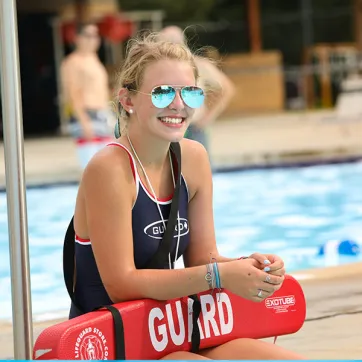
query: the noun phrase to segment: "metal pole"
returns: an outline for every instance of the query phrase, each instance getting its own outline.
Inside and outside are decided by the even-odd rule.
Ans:
[[[3,124],[7,202],[9,234],[9,240],[12,294],[14,349],[14,359],[32,359],[33,338],[29,262],[27,219],[26,204],[26,190],[24,166],[22,117],[20,82],[17,19],[16,5],[15,0],[0,0],[0,48],[1,60],[0,64],[2,89]]]

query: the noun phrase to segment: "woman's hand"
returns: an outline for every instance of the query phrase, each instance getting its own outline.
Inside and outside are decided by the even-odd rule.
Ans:
[[[252,258],[237,260],[218,264],[221,282],[221,286],[235,294],[252,301],[259,302],[270,296],[281,287],[284,277],[277,275],[273,275],[260,269],[259,266],[259,262]]]
[[[270,274],[279,276],[284,277],[286,270],[285,272],[284,264],[283,260],[278,256],[273,254],[269,254],[254,253],[248,257],[251,258],[257,261],[259,269],[261,269]]]

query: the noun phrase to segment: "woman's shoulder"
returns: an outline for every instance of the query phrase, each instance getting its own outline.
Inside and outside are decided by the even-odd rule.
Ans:
[[[184,157],[187,161],[191,161],[206,162],[208,159],[208,155],[207,151],[203,145],[199,142],[190,139],[184,138],[183,138],[180,143],[183,159]]]
[[[109,184],[115,182],[128,183],[132,183],[134,182],[131,164],[130,161],[130,157],[126,149],[121,144],[114,142],[106,146],[95,154],[84,169],[81,182],[83,183],[91,184],[95,181],[102,182],[105,184]]]
[[[184,138],[180,143],[182,152],[182,172],[184,176],[189,187],[191,196],[196,192],[198,188],[202,186],[205,181],[205,178],[211,178],[211,169],[209,157],[208,153],[204,146],[200,143],[196,141]]]

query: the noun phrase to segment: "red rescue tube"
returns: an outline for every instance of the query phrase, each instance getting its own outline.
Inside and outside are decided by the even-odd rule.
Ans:
[[[200,349],[216,346],[237,338],[247,337],[256,339],[296,333],[303,325],[306,314],[306,304],[303,291],[299,283],[292,277],[287,275],[281,289],[272,296],[259,303],[246,300],[233,294],[226,290],[222,290],[211,295],[210,292],[200,293],[201,313],[198,322],[201,340]],[[123,320],[125,349],[126,359],[153,360],[159,359],[170,353],[181,350],[186,351],[191,351],[192,311],[192,302],[191,298],[186,297],[163,302],[147,299],[121,303],[113,305],[120,311]],[[107,309],[88,313],[79,317],[60,323],[45,329],[36,340],[33,353],[33,359],[77,360],[98,359],[98,360],[115,359],[114,327],[112,315]]]

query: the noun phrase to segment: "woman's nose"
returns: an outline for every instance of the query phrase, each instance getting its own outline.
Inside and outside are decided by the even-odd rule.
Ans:
[[[176,94],[174,99],[170,105],[171,108],[179,110],[185,108],[185,105],[182,98],[179,90],[177,90]]]

